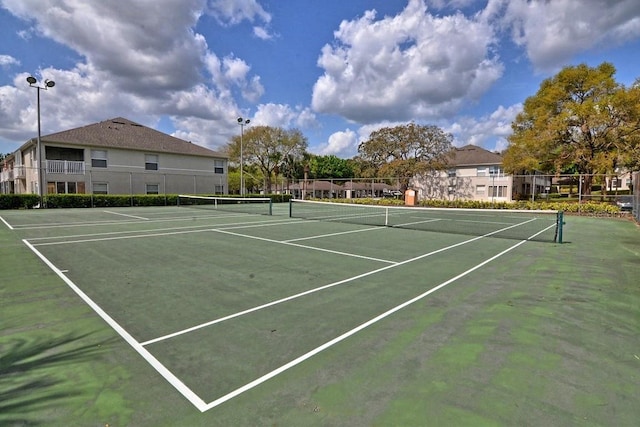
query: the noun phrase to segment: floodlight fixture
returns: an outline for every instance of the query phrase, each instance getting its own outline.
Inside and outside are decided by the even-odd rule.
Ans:
[[[38,132],[36,152],[38,175],[38,193],[40,197],[40,207],[44,207],[44,192],[46,168],[44,167],[44,163],[42,159],[43,155],[43,149],[41,139],[41,124],[40,101],[40,90],[42,89],[46,90],[55,86],[55,82],[53,80],[45,79],[42,86],[37,85],[38,81],[35,77],[29,76],[25,79],[29,84],[29,86],[37,89],[37,120]]]

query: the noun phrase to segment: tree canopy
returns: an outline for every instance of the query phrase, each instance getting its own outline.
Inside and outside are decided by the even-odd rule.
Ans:
[[[295,167],[295,162],[300,162],[306,153],[307,139],[298,129],[285,130],[279,127],[261,126],[247,128],[242,135],[235,136],[227,146],[227,154],[231,159],[240,163],[241,141],[242,145],[243,164],[256,166],[262,174],[267,192],[271,187],[273,174],[284,166]]]
[[[309,165],[311,176],[314,178],[322,179],[327,178],[349,178],[354,177],[354,172],[350,161],[346,159],[342,159],[334,155],[311,155],[309,161]]]
[[[359,156],[358,161],[370,175],[373,170],[374,176],[385,177],[398,177],[403,190],[407,188],[410,180],[415,175],[431,170],[447,168],[448,153],[452,150],[453,135],[446,133],[438,127],[431,125],[423,126],[410,123],[409,124],[383,128],[372,132],[368,140],[360,144],[358,148]]]
[[[628,89],[616,82],[614,76],[616,70],[612,64],[604,63],[594,68],[583,65],[563,68],[556,76],[543,81],[537,93],[525,101],[523,109],[512,124],[513,133],[509,138],[510,144],[505,153],[503,166],[508,173],[517,173],[524,170],[558,174],[570,170],[587,175],[587,192],[594,173],[611,173],[619,166],[632,167],[640,164],[638,153],[638,141],[640,137],[640,89],[637,84]]]

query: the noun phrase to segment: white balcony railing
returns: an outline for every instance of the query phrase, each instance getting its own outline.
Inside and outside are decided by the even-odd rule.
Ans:
[[[15,166],[14,167],[14,176],[16,179],[19,178],[25,178],[26,176],[26,167],[23,165],[17,165]]]
[[[62,174],[81,175],[85,174],[85,163],[82,161],[51,160],[50,160],[46,161],[47,174]]]

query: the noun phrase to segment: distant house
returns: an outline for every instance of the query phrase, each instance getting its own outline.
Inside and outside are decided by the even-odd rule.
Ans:
[[[173,194],[177,193],[228,194],[227,179],[227,158],[222,154],[119,117],[86,126],[42,136],[41,141],[43,156],[42,168],[37,165],[37,138],[32,139],[4,159],[0,179],[0,190],[4,193],[31,193],[40,194],[40,186],[44,186],[44,194],[76,193],[111,194]]]
[[[498,202],[509,201],[530,195],[534,190],[536,194],[544,193],[551,184],[549,177],[544,177],[533,174],[529,174],[515,177],[504,173],[501,155],[473,145],[468,145],[454,149],[450,157],[448,169],[414,177],[411,184],[412,188],[418,191],[418,199],[427,199],[472,200]]]

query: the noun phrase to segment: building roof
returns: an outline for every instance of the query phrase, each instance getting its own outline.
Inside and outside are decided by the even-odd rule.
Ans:
[[[182,154],[207,157],[226,158],[223,154],[161,132],[121,117],[117,117],[94,124],[42,136],[42,141],[49,144],[54,143],[97,147],[127,149],[152,152]]]
[[[459,148],[455,148],[452,155],[451,164],[455,166],[498,165],[502,164],[502,157],[499,153],[492,152],[474,145],[467,145]]]

